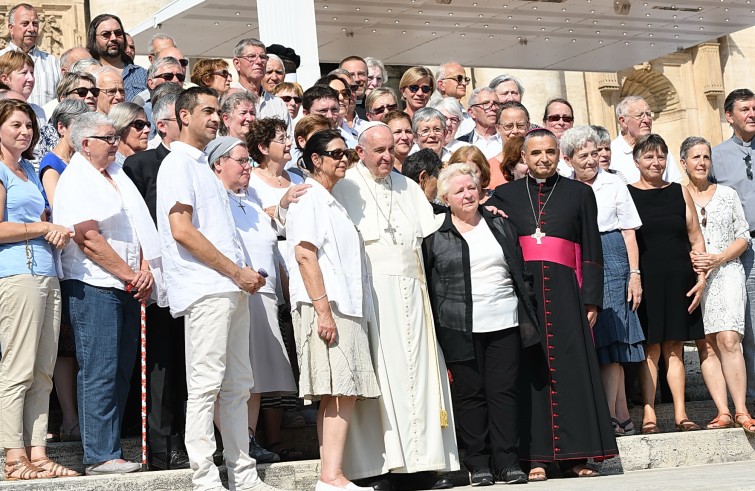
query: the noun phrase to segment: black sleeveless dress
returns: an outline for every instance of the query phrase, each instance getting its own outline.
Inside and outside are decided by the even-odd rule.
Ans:
[[[686,207],[681,186],[677,183],[672,183],[664,188],[643,190],[629,184],[628,189],[643,223],[636,233],[639,250],[643,294],[638,314],[648,345],[668,341],[684,341],[704,338],[704,330],[700,306],[689,315],[687,310],[691,300],[685,294],[697,283],[689,255],[691,249],[686,226]]]

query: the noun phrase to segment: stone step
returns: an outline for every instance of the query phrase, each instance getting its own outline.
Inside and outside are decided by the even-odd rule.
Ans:
[[[687,414],[689,419],[703,427],[716,417],[717,413],[716,407],[712,400],[702,400],[698,401],[690,401],[685,404]],[[656,404],[655,409],[656,413],[657,423],[662,432],[676,432],[673,404]],[[643,415],[643,406],[637,405],[629,411],[638,434],[641,427]],[[751,411],[755,406],[755,400],[748,400],[746,405]],[[735,413],[733,404],[729,400],[729,408],[733,418]]]

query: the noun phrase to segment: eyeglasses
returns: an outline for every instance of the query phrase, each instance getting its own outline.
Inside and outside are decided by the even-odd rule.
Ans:
[[[457,125],[460,123],[460,119],[456,117],[446,117],[446,122],[451,124],[453,125]]]
[[[152,127],[151,122],[139,119],[137,119],[130,123],[129,126],[131,126],[138,131],[142,131],[145,127],[150,128]]]
[[[392,111],[397,109],[399,105],[395,104],[390,104],[382,106],[375,108],[373,108],[370,112],[371,114],[380,115],[386,112]]]
[[[431,127],[433,128],[428,127],[423,129],[418,132],[418,135],[424,137],[429,136],[430,133],[438,134],[442,134],[445,132],[443,128],[439,127]]]
[[[407,87],[412,94],[416,93],[420,90],[425,94],[432,92],[432,87],[429,85],[422,85],[412,84]]]
[[[455,76],[443,78],[442,80],[453,80],[457,82],[457,84],[469,84],[471,80],[470,77],[459,74]]]
[[[751,159],[751,155],[747,154],[743,159],[746,165],[746,173],[747,177],[749,180],[753,180],[753,176]]]
[[[112,88],[108,89],[100,89],[100,91],[104,93],[109,97],[113,97],[117,94],[123,95],[125,98],[125,93],[126,93],[124,88]]]
[[[646,111],[637,114],[629,115],[632,118],[639,121],[645,118],[652,119],[654,118],[654,113],[651,111]]]
[[[277,96],[285,102],[288,103],[292,101],[293,100],[296,104],[300,104],[302,102],[302,98],[297,96]]]
[[[237,58],[246,60],[246,61],[250,63],[254,63],[258,61],[265,62],[269,61],[268,60],[268,56],[266,55],[246,55],[242,56],[238,56]]]
[[[701,214],[702,218],[701,224],[704,229],[707,225],[707,213],[705,207],[701,207],[700,216]]]
[[[161,119],[159,120],[161,121],[177,121],[177,118],[163,118]]]
[[[121,137],[117,135],[106,135],[102,136],[98,135],[91,135],[85,138],[92,139],[96,139],[105,142],[110,145],[116,145],[121,141]]]
[[[189,64],[189,60],[184,58],[178,60],[182,67],[187,67]]]
[[[484,110],[489,110],[494,108],[498,108],[501,104],[497,101],[491,101],[493,100],[489,101],[473,104],[469,106],[470,108],[475,107],[479,107]]]
[[[220,76],[224,78],[227,78],[232,75],[230,73],[228,70],[224,69],[224,70],[217,71],[213,71],[212,74],[215,75]]]
[[[338,91],[339,90],[335,91],[345,98],[351,98],[352,94],[352,92],[349,88]]]
[[[287,134],[274,138],[276,139],[271,140],[271,143],[276,143],[284,145],[292,139]]]
[[[562,120],[566,123],[570,123],[574,121],[574,117],[571,115],[563,115],[553,114],[555,115],[551,115],[547,116],[546,120],[550,122],[556,122],[560,120]]]
[[[89,87],[78,87],[80,88],[73,89],[66,93],[67,96],[75,93],[78,97],[83,98],[90,92],[94,97],[98,97],[99,93],[100,93],[100,89],[95,87],[87,88]]]
[[[124,35],[124,31],[122,30],[116,30],[112,31],[103,31],[97,35],[99,36],[103,39],[109,40],[113,35],[118,38],[123,37]]]
[[[235,161],[243,168],[246,167],[251,167],[252,165],[252,160],[250,157],[246,158],[236,158],[229,156],[224,157]]]
[[[346,156],[347,158],[349,154],[347,149],[339,149],[341,148],[329,151],[323,151],[321,155],[326,156],[338,161],[342,160]]]
[[[511,131],[515,128],[522,131],[527,131],[529,124],[521,122],[516,123],[505,123],[507,124],[500,123],[496,123],[496,127],[503,129],[505,131]]]
[[[175,78],[180,82],[184,82],[184,81],[186,77],[183,73],[165,73],[161,74],[158,74],[153,77],[156,78],[161,78],[165,80],[166,82],[170,82]]]

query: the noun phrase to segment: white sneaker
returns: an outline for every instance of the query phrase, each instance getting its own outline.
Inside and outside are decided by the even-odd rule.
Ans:
[[[123,462],[103,462],[86,467],[85,473],[87,476],[94,475],[123,474],[137,472],[141,470],[141,464],[134,462],[127,461]]]
[[[252,484],[243,486],[236,488],[241,491],[285,491],[278,488],[269,485],[258,479],[258,481]]]

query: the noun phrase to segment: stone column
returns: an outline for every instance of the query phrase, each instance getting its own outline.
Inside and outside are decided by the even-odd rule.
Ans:
[[[702,136],[708,139],[712,145],[716,145],[723,140],[723,135],[721,122],[723,118],[723,113],[720,109],[719,101],[724,95],[724,89],[718,42],[707,42],[696,46],[693,51],[693,70],[695,81],[695,88],[697,92],[697,103],[699,110],[698,119]]]
[[[267,45],[274,44],[280,44],[294,49],[301,59],[301,64],[297,71],[297,80],[304,87],[310,87],[320,76],[319,58],[314,5],[314,0],[298,0],[294,2],[283,2],[279,0],[257,0],[258,23],[261,41]]]

